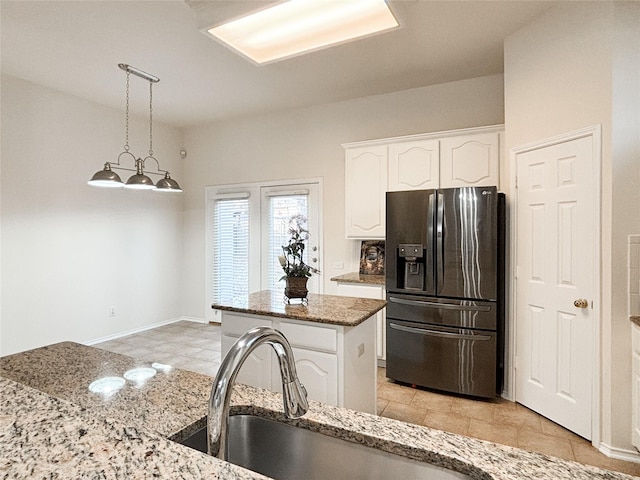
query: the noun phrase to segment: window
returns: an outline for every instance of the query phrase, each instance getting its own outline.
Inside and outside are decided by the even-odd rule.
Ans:
[[[228,198],[221,196],[215,199],[213,213],[213,262],[215,266],[213,270],[213,301],[227,303],[235,301],[248,293],[249,263],[249,195],[235,196]]]

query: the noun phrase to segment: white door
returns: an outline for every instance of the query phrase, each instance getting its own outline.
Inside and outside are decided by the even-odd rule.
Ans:
[[[592,136],[586,136],[516,153],[517,183],[516,292],[516,401],[588,439],[592,439],[592,397],[596,360],[595,342],[597,314],[593,304],[597,301],[598,255],[598,174]]]
[[[317,183],[310,183],[285,186],[261,187],[261,204],[262,230],[261,290],[284,290],[285,282],[279,280],[284,274],[277,256],[282,255],[282,245],[286,244],[289,238],[288,230],[290,217],[297,215],[303,215],[307,220],[307,227],[309,231],[309,238],[306,244],[304,259],[305,263],[315,268],[320,269],[321,238],[319,218],[319,188]],[[307,286],[310,293],[321,293],[322,285],[317,274],[311,274]]]

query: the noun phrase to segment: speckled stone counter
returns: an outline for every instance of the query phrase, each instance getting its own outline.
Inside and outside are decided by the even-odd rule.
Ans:
[[[348,326],[356,326],[372,316],[386,306],[386,301],[382,300],[318,294],[308,294],[308,304],[286,304],[283,300],[282,293],[268,290],[264,290],[250,294],[246,297],[231,304],[213,304],[212,309],[300,320],[312,322]]]
[[[333,277],[329,280],[334,281],[348,283],[366,284],[382,286],[385,286],[385,275],[371,275],[361,274],[357,272],[352,272],[342,275]]]
[[[110,396],[99,396],[88,391],[89,382],[102,375],[120,375],[132,366],[149,365],[138,360],[68,342],[0,358],[0,479],[47,478],[90,478],[113,479],[149,478],[186,479],[264,479],[261,475],[218,460],[169,441],[165,437],[182,438],[185,434],[180,425],[191,431],[194,418],[204,415],[211,382],[209,377],[176,369],[155,375],[142,385],[129,382],[118,392]],[[311,402],[309,412],[299,420],[287,420],[282,413],[281,395],[237,384],[232,397],[232,414],[254,414],[445,467],[469,474],[474,479],[514,480],[553,479],[590,480],[629,480],[633,477],[517,449],[367,414]]]

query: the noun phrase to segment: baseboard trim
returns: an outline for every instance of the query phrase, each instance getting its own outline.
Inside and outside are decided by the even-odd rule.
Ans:
[[[188,321],[192,322],[199,323],[203,324],[208,323],[206,319],[200,317],[196,317],[182,316],[184,317],[179,317],[181,318],[177,321],[181,320]]]
[[[91,346],[100,343],[116,339],[133,334],[139,333],[156,328],[162,326],[174,323],[183,320],[194,321],[198,321],[194,318],[192,319],[185,317],[178,317],[147,325],[133,329],[102,337],[84,342],[83,343],[84,345]],[[201,321],[204,323],[204,320]]]
[[[629,462],[640,463],[640,452],[633,450],[623,449],[615,447],[612,447],[606,444],[601,443],[599,447],[599,451],[608,457]]]

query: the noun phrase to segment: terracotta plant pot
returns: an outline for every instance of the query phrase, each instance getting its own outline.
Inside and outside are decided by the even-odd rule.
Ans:
[[[290,299],[295,298],[306,298],[308,294],[307,283],[309,277],[286,277],[285,281],[286,283],[284,293],[286,297]]]

